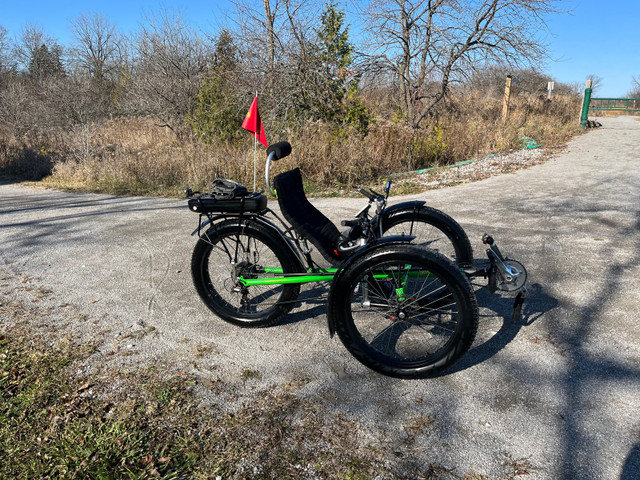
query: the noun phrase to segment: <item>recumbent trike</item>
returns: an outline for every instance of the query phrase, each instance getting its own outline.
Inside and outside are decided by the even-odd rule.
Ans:
[[[514,305],[514,319],[518,318],[525,294],[526,270],[519,262],[504,257],[490,236],[483,235],[488,259],[474,262],[471,244],[462,227],[449,216],[418,201],[387,205],[390,183],[386,184],[383,195],[372,190],[359,190],[369,201],[352,220],[342,220],[343,232],[309,202],[304,193],[301,174],[298,168],[274,176],[275,192],[270,185],[270,163],[291,154],[291,145],[284,141],[268,147],[265,171],[267,189],[277,197],[283,219],[268,207],[264,192],[248,192],[245,187],[228,180],[215,180],[211,194],[186,190],[189,208],[200,215],[198,227],[193,233],[200,235],[192,256],[192,278],[198,293],[206,305],[223,320],[240,327],[265,327],[277,323],[298,303],[301,285],[326,282],[330,284],[327,302],[327,315],[330,334],[336,333],[350,353],[367,367],[386,375],[404,378],[422,378],[436,375],[452,365],[470,348],[478,327],[478,307],[470,277],[488,278],[490,291],[518,292]],[[311,257],[313,245],[325,261],[322,266]]]

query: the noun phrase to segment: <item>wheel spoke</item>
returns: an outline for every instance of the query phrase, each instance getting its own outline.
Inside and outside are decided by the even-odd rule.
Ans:
[[[397,235],[402,235],[415,237],[412,243],[437,252],[461,264],[471,263],[473,259],[473,251],[467,235],[459,224],[445,213],[430,207],[422,206],[392,213],[389,218],[383,220],[384,236]]]
[[[387,256],[382,254],[365,257],[360,264],[356,261],[342,276],[341,281],[347,282],[345,286],[336,288],[344,291],[346,312],[345,322],[352,326],[346,329],[339,328],[338,332],[348,348],[353,344],[359,345],[352,353],[365,364],[377,370],[400,376],[413,376],[417,369],[439,369],[456,360],[470,345],[473,335],[460,336],[462,331],[471,327],[474,333],[473,321],[477,322],[477,305],[464,313],[460,309],[465,302],[475,305],[474,300],[469,298],[471,287],[451,288],[459,282],[468,282],[456,266],[447,262],[440,256],[416,246],[406,245],[394,247]],[[460,338],[464,338],[463,348],[457,348]],[[449,353],[456,348],[455,354]]]
[[[261,279],[276,278],[276,273],[299,273],[299,263],[287,249],[285,243],[272,234],[250,225],[244,226],[240,232],[237,224],[229,220],[213,227],[203,235],[195,250],[192,265],[195,282],[201,297],[214,312],[229,322],[243,326],[261,326],[270,324],[278,320],[292,308],[300,290],[299,286],[278,284],[248,286],[239,281],[240,277],[247,279]],[[199,256],[196,262],[196,251]]]

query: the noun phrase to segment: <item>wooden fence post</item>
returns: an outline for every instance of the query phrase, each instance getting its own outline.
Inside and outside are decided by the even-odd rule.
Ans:
[[[508,116],[509,104],[511,92],[511,87],[512,77],[511,75],[507,75],[506,79],[504,96],[503,107],[503,121],[507,121],[506,120]]]

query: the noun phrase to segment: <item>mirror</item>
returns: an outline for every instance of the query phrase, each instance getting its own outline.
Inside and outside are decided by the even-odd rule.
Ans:
[[[386,182],[384,189],[386,196],[388,197],[389,195],[391,184],[392,183],[390,179]]]

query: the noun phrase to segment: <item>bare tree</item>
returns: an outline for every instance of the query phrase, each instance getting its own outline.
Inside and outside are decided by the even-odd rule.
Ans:
[[[26,86],[19,82],[11,82],[8,86],[0,91],[0,127],[4,127],[8,131],[12,133],[17,139],[22,140],[34,127],[37,117],[35,113],[37,106],[35,100]]]
[[[592,95],[595,95],[596,91],[597,90],[601,87],[603,83],[603,79],[599,76],[594,74],[590,74],[586,76],[585,80],[591,80],[591,83]]]
[[[263,0],[263,4],[265,13],[265,21],[267,29],[268,57],[268,74],[271,87],[273,86],[273,81],[275,57],[275,34],[274,27],[275,13],[277,10],[277,1],[272,12],[270,0]]]
[[[540,38],[540,31],[544,26],[544,15],[553,11],[553,0],[384,0],[369,3],[363,10],[367,23],[367,30],[372,40],[368,46],[371,73],[384,72],[394,74],[400,93],[400,106],[409,124],[418,127],[448,93],[452,83],[468,77],[477,67],[500,62],[515,65],[534,64],[542,58],[546,49]]]
[[[119,58],[121,54],[120,39],[115,27],[101,14],[95,14],[89,17],[83,14],[71,21],[71,30],[75,39],[70,51],[72,61],[76,67],[88,73],[93,80],[100,84],[106,79],[119,72]]]
[[[630,98],[640,98],[640,74],[639,76],[635,76],[631,79],[633,84],[632,89],[628,92],[627,96]]]
[[[286,9],[291,0],[263,0],[262,9],[255,2],[248,0],[232,0],[235,10],[233,34],[238,40],[237,44],[241,49],[241,56],[248,78],[246,82],[250,92],[256,88],[256,78],[262,77],[259,90],[263,93],[271,93],[278,90],[279,77],[285,73],[281,69],[283,55],[286,49],[288,26],[286,19]],[[266,53],[264,47],[265,39],[267,46]],[[263,82],[266,76],[267,83]]]
[[[300,92],[303,87],[308,65],[304,58],[308,48],[309,36],[313,34],[317,15],[315,0],[264,0],[261,7],[248,0],[233,0],[235,11],[233,33],[240,51],[241,69],[244,73],[241,77],[237,86],[238,94],[245,95],[245,104],[254,91],[258,91],[263,97],[263,118],[271,123],[276,121],[285,123],[290,117],[290,111],[295,110],[300,98]],[[265,49],[265,38],[267,45]]]
[[[10,54],[10,48],[7,30],[0,24],[0,75],[2,75],[12,71],[15,69],[15,65]]]
[[[344,116],[345,98],[355,96],[355,90],[350,89],[357,81],[358,76],[353,65],[353,53],[356,49],[350,44],[345,16],[332,1],[322,5],[316,0],[263,0],[262,10],[253,3],[242,0],[236,0],[235,36],[241,49],[242,67],[246,73],[238,87],[243,88],[248,96],[255,90],[264,93],[265,117],[270,123],[283,125],[295,118],[320,119],[332,122]],[[268,49],[264,48],[266,37]],[[368,119],[368,114],[361,117]]]
[[[211,61],[213,49],[195,30],[185,24],[180,14],[163,10],[159,14],[150,16],[137,35],[134,46],[137,56],[137,61],[134,68],[133,83],[131,90],[132,98],[139,112],[153,114],[170,126],[175,119],[182,118],[193,110],[195,99],[199,89],[202,76]]]
[[[534,68],[529,68],[519,69],[504,65],[497,64],[488,66],[484,68],[475,70],[469,81],[463,84],[465,90],[480,90],[487,94],[496,98],[500,98],[504,95],[505,81],[506,75],[510,74],[512,77],[511,95],[522,95],[539,97],[547,95],[548,82],[555,82],[554,94],[573,96],[577,95],[575,86],[557,81],[552,77]]]

